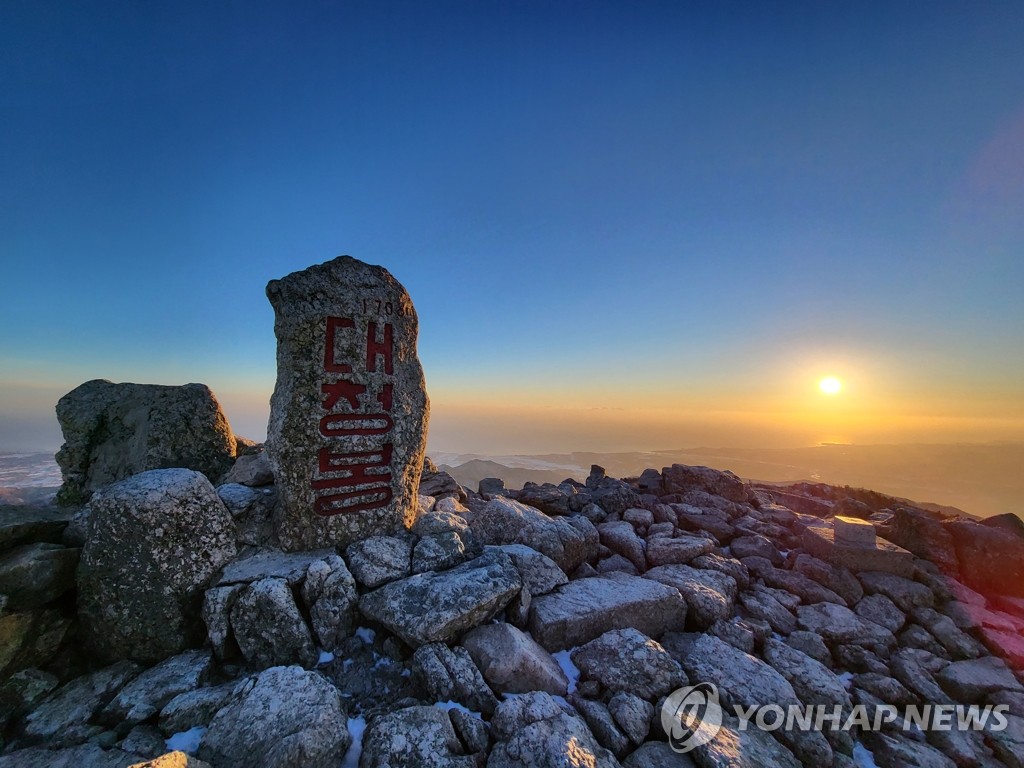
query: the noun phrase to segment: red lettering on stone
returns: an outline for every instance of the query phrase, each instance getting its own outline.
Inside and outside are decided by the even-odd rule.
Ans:
[[[388,443],[378,450],[374,450],[343,453],[336,453],[322,447],[318,453],[318,467],[320,473],[348,472],[351,477],[364,476],[368,478],[356,482],[375,482],[383,479],[390,480],[391,476],[389,468],[393,453],[393,443]],[[372,476],[366,475],[366,470],[375,468],[388,468],[387,473],[379,473]],[[354,482],[347,484],[358,484]]]
[[[384,324],[383,341],[377,341],[377,324],[372,321],[368,323],[366,351],[366,371],[377,372],[377,356],[384,356],[384,372],[389,375],[393,375],[393,326],[389,323]]]
[[[344,513],[351,513],[368,511],[386,506],[393,499],[393,493],[390,486],[383,486],[378,488],[351,491],[326,495],[316,498],[314,502],[314,511],[317,515],[326,517]]]
[[[352,414],[329,414],[321,418],[319,425],[320,433],[328,437],[383,435],[392,429],[393,421],[390,415],[384,413],[376,414],[350,413]],[[374,422],[379,422],[383,426],[373,426]]]
[[[324,367],[327,372],[340,373],[351,373],[352,369],[349,364],[336,362],[335,357],[335,337],[336,329],[341,328],[355,328],[354,320],[347,318],[326,317],[326,323],[325,345],[324,356]]]
[[[323,410],[332,411],[340,399],[346,399],[352,409],[357,409],[359,405],[359,396],[365,393],[367,386],[343,379],[333,383],[326,383],[321,385],[321,392],[327,396],[322,402]]]

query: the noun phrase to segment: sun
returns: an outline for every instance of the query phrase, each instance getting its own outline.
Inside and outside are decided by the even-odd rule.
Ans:
[[[822,393],[829,395],[837,395],[842,389],[843,385],[840,379],[834,376],[828,376],[821,379],[818,386]]]

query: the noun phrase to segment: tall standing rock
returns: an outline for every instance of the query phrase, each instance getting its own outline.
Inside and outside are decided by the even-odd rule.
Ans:
[[[268,283],[267,295],[274,308],[278,374],[268,429],[267,451],[283,501],[277,530],[282,547],[290,551],[344,545],[364,537],[408,527],[414,519],[424,454],[429,409],[422,369],[416,353],[418,322],[411,298],[386,269],[343,256]]]
[[[106,380],[93,380],[80,385],[57,401],[56,412],[66,442],[55,456],[62,472],[64,482],[57,500],[71,505],[87,501],[94,491],[146,470],[184,467],[201,472],[214,482],[233,465],[236,443],[229,424],[210,388],[202,384],[172,386],[124,383],[116,384]]]

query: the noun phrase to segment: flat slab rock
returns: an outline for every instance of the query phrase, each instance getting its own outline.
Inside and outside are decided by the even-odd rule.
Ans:
[[[275,578],[284,579],[292,587],[303,580],[311,563],[325,559],[336,553],[333,549],[321,549],[315,551],[288,553],[275,550],[262,550],[247,558],[232,561],[225,566],[215,586],[226,586],[234,584],[249,583],[265,578]]]
[[[686,616],[686,604],[678,590],[648,579],[621,574],[611,574],[607,576],[578,579],[532,601],[529,623],[530,633],[546,649],[552,652],[581,645],[611,630],[631,627],[651,637],[656,638],[668,630],[682,630]]]
[[[481,556],[448,571],[423,573],[390,583],[361,597],[359,609],[369,619],[379,622],[414,648],[432,642],[446,642],[489,620],[507,605],[523,587],[521,577],[509,557],[500,551],[491,550]]]

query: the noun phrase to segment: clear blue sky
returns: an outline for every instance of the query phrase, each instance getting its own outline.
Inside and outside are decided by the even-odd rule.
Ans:
[[[2,2],[0,8],[0,449],[56,447],[61,442],[52,409],[57,396],[90,378],[171,383],[205,381],[218,393],[239,433],[261,437],[275,372],[272,313],[263,293],[266,281],[343,253],[387,266],[412,294],[421,318],[421,352],[435,409],[430,443],[441,451],[678,447],[702,442],[803,444],[827,436],[860,440],[1022,438],[1024,429],[1024,5],[1019,2],[839,3],[363,2]],[[843,405],[821,405],[812,389],[825,373],[844,378]]]

